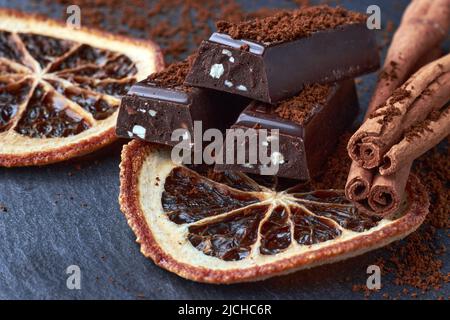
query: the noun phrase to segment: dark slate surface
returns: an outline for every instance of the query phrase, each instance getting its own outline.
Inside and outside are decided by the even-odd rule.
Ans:
[[[0,212],[0,298],[7,299],[182,299],[331,299],[363,298],[362,293],[354,293],[351,289],[354,284],[363,284],[366,280],[366,268],[379,256],[387,253],[382,249],[350,260],[257,283],[222,286],[199,284],[185,280],[157,267],[141,255],[133,234],[120,211],[117,200],[119,188],[118,169],[121,144],[119,144],[85,159],[39,168],[0,169],[0,204],[6,206],[7,212]],[[398,23],[402,11],[408,1],[390,1],[362,0],[358,1],[339,1],[346,7],[364,12],[369,4],[378,4],[382,9],[383,27],[389,19]],[[42,1],[18,1],[0,0],[0,7],[14,7],[58,17],[63,15],[64,8],[56,5],[49,7]],[[80,267],[82,275],[81,290],[69,290],[66,286],[66,267],[76,264]],[[373,85],[374,75],[363,78],[359,91],[361,106],[367,105]],[[371,298],[381,298],[384,292],[394,296],[402,289],[392,284],[392,275],[382,275],[383,290],[379,293],[373,294]],[[293,6],[287,1],[249,1],[243,5],[250,9],[266,5]],[[432,299],[440,295],[449,296],[450,286],[446,285],[441,290],[427,293],[424,297]],[[437,241],[447,247],[450,239],[442,231]],[[449,254],[444,257],[444,270],[449,271]]]

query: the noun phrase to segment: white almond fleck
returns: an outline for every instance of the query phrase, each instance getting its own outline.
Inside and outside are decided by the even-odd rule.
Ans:
[[[135,125],[132,130],[132,133],[142,139],[145,139],[146,129],[143,127],[139,125]]]
[[[151,109],[148,111],[151,117],[155,117],[157,113],[155,110]]]
[[[139,107],[138,112],[144,113],[147,111],[144,109],[140,108]]]
[[[231,88],[233,85],[233,83],[231,81],[227,80],[226,79],[224,83],[225,85],[226,86]]]
[[[238,85],[237,88],[238,90],[243,91],[247,91],[247,87],[246,87],[243,85]]]
[[[271,155],[271,160],[272,164],[276,165],[281,164],[282,164],[286,161],[284,161],[284,156],[279,152],[273,152]]]
[[[127,131],[129,137],[132,138],[133,137],[133,133],[129,131]]]
[[[248,168],[254,168],[254,165],[253,165],[249,163],[246,163],[242,164],[243,167]]]
[[[222,50],[222,54],[226,55],[230,57],[232,56],[232,52],[230,50],[224,49]]]
[[[234,57],[230,57],[229,60],[229,62],[234,63],[235,61]]]
[[[210,76],[213,78],[219,79],[223,74],[224,72],[224,68],[222,64],[213,64],[210,70]]]

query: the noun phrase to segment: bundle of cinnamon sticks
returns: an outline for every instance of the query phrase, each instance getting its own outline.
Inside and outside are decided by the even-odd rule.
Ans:
[[[358,208],[368,213],[387,217],[397,211],[402,202],[405,188],[413,161],[450,134],[450,53],[435,61],[437,49],[448,34],[450,23],[450,0],[414,0],[406,10],[399,28],[396,32],[389,50],[374,94],[368,108],[364,123],[349,140],[348,147],[349,156],[353,160],[345,189],[347,198],[354,202]],[[422,64],[426,65],[414,72]]]

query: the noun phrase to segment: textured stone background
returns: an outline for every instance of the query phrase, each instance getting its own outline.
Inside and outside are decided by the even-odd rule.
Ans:
[[[119,188],[118,169],[121,145],[118,144],[85,159],[39,168],[0,169],[0,204],[7,206],[7,212],[0,212],[0,298],[7,299],[160,299],[330,299],[363,298],[363,294],[351,292],[352,285],[366,283],[366,267],[378,256],[386,254],[383,249],[347,261],[257,283],[223,286],[200,284],[188,281],[159,268],[141,255],[133,234],[120,211],[117,200]],[[345,7],[363,12],[369,4],[377,4],[382,8],[383,28],[390,19],[397,24],[407,1],[352,0],[339,2]],[[48,6],[45,1],[0,0],[0,7],[13,7],[57,17],[62,15],[65,8],[55,5]],[[72,264],[79,265],[82,273],[82,290],[67,290],[65,269]],[[365,77],[359,87],[360,104],[366,106],[373,86],[374,75]],[[370,298],[380,298],[385,291],[393,297],[402,289],[392,284],[392,276],[386,275],[382,277],[383,290]],[[258,6],[289,6],[288,1],[250,1],[241,3],[251,10]],[[446,285],[440,292],[429,292],[425,297],[432,299],[439,295],[450,296],[450,286]],[[439,241],[448,247],[449,239],[443,231]],[[447,253],[444,270],[449,271],[449,258]],[[370,88],[369,92],[363,88]]]

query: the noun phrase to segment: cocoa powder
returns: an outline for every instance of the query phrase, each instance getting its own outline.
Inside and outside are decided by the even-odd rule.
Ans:
[[[315,32],[323,30],[332,29],[349,24],[364,23],[367,17],[363,14],[347,10],[339,7],[333,8],[325,5],[308,7],[290,11],[282,11],[270,17],[255,19],[236,23],[231,21],[221,21],[217,23],[217,28],[219,32],[227,34],[236,39],[245,39],[265,43],[274,43],[294,40],[309,36]]]
[[[157,0],[153,1],[133,0],[128,1],[114,0],[45,0],[48,5],[54,5],[55,2],[63,6],[74,4],[80,6],[83,14],[81,23],[85,26],[106,29],[110,32],[129,35],[146,39],[150,39],[158,43],[162,49],[166,61],[171,62],[181,60],[190,54],[199,45],[202,40],[208,39],[213,30],[211,26],[217,21],[223,19],[234,22],[252,18],[263,17],[274,13],[274,10],[258,10],[252,13],[246,13],[235,0],[226,1],[208,0]],[[41,5],[40,1],[34,0],[36,4]],[[65,10],[60,11],[65,15]]]
[[[177,88],[185,91],[189,91],[189,87],[183,85],[185,79],[189,71],[193,61],[195,59],[195,55],[192,55],[183,61],[170,64],[170,65],[163,70],[159,72],[151,74],[145,81],[149,83],[155,84],[164,87],[168,87],[172,88],[177,87]]]
[[[330,85],[315,84],[307,86],[296,96],[278,103],[275,110],[275,113],[282,118],[290,120],[300,124],[306,123],[310,118],[313,113],[313,109],[325,103],[326,103],[330,89]]]
[[[448,113],[450,109],[448,107],[441,110],[436,110],[430,113],[427,119],[415,125],[410,128],[404,133],[404,137],[405,137],[407,141],[412,142],[416,138],[420,138],[422,134],[426,132],[427,131],[431,132],[430,124],[435,121],[436,121],[442,116]]]

